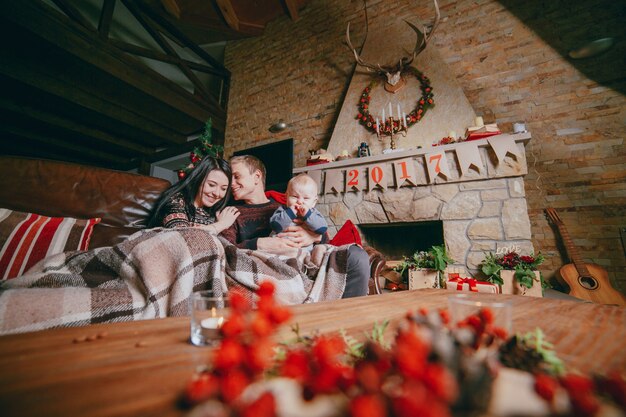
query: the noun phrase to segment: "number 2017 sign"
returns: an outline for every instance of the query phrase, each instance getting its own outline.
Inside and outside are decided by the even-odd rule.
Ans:
[[[356,191],[366,189],[366,184],[364,176],[364,168],[360,167],[356,167],[346,170],[346,190],[354,190]],[[369,189],[373,189],[377,186],[384,189],[387,181],[384,168],[382,165],[374,165],[367,168],[368,175]]]

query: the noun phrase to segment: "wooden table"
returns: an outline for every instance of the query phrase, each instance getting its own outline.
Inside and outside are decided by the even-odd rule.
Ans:
[[[183,388],[197,367],[207,363],[212,349],[189,345],[189,318],[183,317],[124,323],[95,325],[79,328],[58,329],[0,337],[0,415],[7,416],[179,416],[186,413],[175,405]],[[504,295],[470,294],[487,299],[512,300],[514,332],[529,332],[540,326],[568,367],[585,372],[605,372],[610,369],[626,370],[626,308],[568,301]],[[331,332],[342,328],[355,337],[361,337],[364,331],[370,331],[374,322],[384,317],[391,319],[390,332],[407,311],[423,307],[433,309],[446,307],[449,292],[442,290],[416,290],[293,307],[294,318],[305,335],[314,331]],[[104,335],[96,340],[74,343],[75,338]],[[293,335],[286,325],[279,335],[285,339]]]

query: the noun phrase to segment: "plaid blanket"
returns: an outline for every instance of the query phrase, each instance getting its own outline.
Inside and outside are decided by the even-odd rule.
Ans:
[[[171,316],[188,316],[188,298],[192,292],[207,289],[223,293],[234,287],[244,288],[252,300],[259,283],[270,279],[276,284],[276,301],[287,304],[296,304],[341,298],[345,287],[348,246],[317,245],[312,253],[297,251],[287,256],[239,249],[224,239],[197,228],[174,229],[154,229],[138,232],[116,246],[77,252],[67,252],[46,258],[22,276],[0,283],[0,334],[18,333],[56,327],[80,326],[95,323],[129,321]]]

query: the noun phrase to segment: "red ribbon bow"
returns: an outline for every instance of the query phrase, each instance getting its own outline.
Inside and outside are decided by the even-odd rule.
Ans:
[[[466,278],[457,277],[449,279],[449,282],[456,282],[457,284],[457,291],[462,291],[465,283],[469,284],[470,291],[474,292],[478,292],[477,285],[478,281],[476,279],[470,278]]]

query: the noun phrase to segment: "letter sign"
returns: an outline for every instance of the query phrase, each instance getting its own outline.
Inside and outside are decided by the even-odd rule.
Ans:
[[[385,189],[387,180],[385,177],[385,173],[383,165],[371,165],[369,168],[369,181],[370,185],[369,188],[370,190],[376,188],[378,185],[381,189]]]

